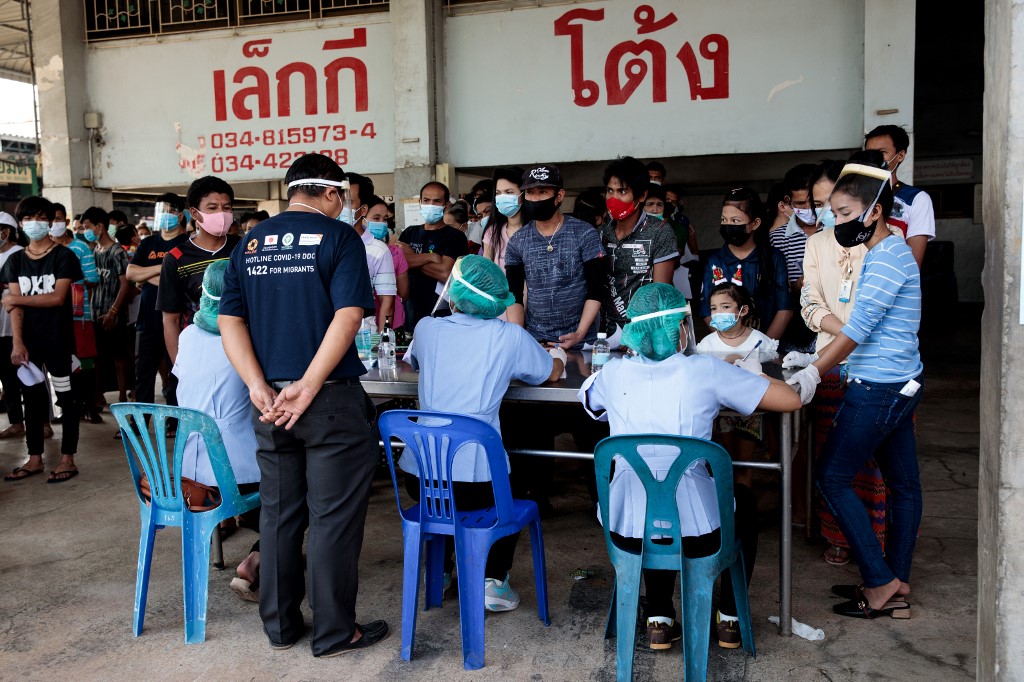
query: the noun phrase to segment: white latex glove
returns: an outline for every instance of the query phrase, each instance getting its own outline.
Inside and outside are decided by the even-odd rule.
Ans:
[[[783,358],[782,367],[785,368],[806,367],[819,359],[817,354],[802,353],[797,351],[792,351]]]
[[[762,374],[762,366],[760,362],[754,358],[742,359],[743,358],[735,360],[733,364],[756,375]]]
[[[811,401],[814,396],[816,388],[821,381],[818,369],[812,364],[793,375],[786,383],[794,387],[800,396],[802,404],[806,405]]]
[[[564,366],[567,360],[567,355],[564,349],[560,348],[551,348],[548,352],[553,358],[561,360]]]

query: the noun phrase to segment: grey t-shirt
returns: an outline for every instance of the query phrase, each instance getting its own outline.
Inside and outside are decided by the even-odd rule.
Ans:
[[[560,336],[577,331],[587,296],[587,285],[583,266],[584,262],[605,256],[597,229],[583,221],[565,214],[563,224],[550,239],[552,250],[548,251],[549,239],[540,235],[533,220],[514,234],[509,241],[505,257],[506,266],[524,265],[527,292],[526,309],[526,330],[538,341],[556,341]],[[583,341],[591,342],[596,336],[596,328],[589,331]]]
[[[625,312],[633,295],[640,287],[653,281],[654,265],[679,256],[678,248],[673,230],[667,223],[643,214],[632,232],[620,241],[615,234],[615,221],[604,226],[601,236],[603,246],[611,261],[609,296],[603,303],[603,329],[610,337],[616,332],[616,326],[623,327],[628,320]]]

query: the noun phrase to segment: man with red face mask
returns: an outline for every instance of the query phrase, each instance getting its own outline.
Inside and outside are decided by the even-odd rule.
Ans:
[[[162,264],[156,309],[162,312],[164,336],[168,353],[172,363],[176,361],[178,349],[178,338],[182,330],[190,324],[195,313],[199,309],[205,270],[213,262],[229,258],[240,237],[227,234],[233,221],[232,204],[235,195],[230,185],[222,179],[212,176],[207,176],[192,182],[187,194],[188,209],[197,229],[190,237],[167,253]],[[290,235],[285,235],[280,249],[292,248]]]
[[[608,294],[602,304],[602,328],[613,347],[617,346],[622,329],[628,321],[626,310],[633,295],[641,286],[653,282],[672,284],[672,278],[680,256],[674,232],[667,223],[645,213],[644,209],[650,183],[648,170],[642,162],[632,157],[622,157],[610,163],[603,173],[603,181],[606,188],[606,207],[612,220],[601,228],[602,245],[611,261]]]

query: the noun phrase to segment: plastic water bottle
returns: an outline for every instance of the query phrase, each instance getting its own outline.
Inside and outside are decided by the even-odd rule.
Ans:
[[[381,333],[377,354],[378,360],[378,369],[382,370],[395,368],[396,364],[396,355],[395,334],[391,327],[390,317],[385,317],[384,327]]]
[[[364,318],[356,335],[355,340],[356,347],[360,360],[367,364],[372,360],[372,332],[368,320]]]
[[[600,332],[597,335],[597,340],[593,343],[591,370],[594,374],[598,373],[604,366],[610,358],[610,347],[608,342],[606,333]]]

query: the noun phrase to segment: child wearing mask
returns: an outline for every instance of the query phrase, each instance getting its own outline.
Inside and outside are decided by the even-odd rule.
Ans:
[[[768,243],[768,232],[761,228],[765,212],[758,193],[747,187],[732,189],[723,200],[720,231],[724,244],[721,249],[709,255],[704,274],[703,292],[711,292],[717,281],[729,281],[745,288],[750,293],[759,317],[758,329],[774,340],[780,339],[793,315],[793,302],[790,297],[785,257]],[[701,312],[707,324],[711,323],[710,297],[701,301]]]
[[[697,351],[701,353],[716,353],[745,355],[757,346],[759,354],[777,352],[779,341],[770,338],[755,328],[757,319],[753,302],[749,292],[743,287],[727,281],[716,281],[710,296],[711,326],[714,332],[705,337],[697,345]]]
[[[63,410],[61,456],[58,466],[51,471],[47,483],[63,483],[79,474],[74,459],[77,450],[79,431],[79,413],[71,391],[71,363],[75,345],[71,298],[71,284],[84,278],[78,259],[70,249],[49,239],[49,229],[55,213],[53,204],[42,197],[32,196],[20,200],[15,214],[30,242],[26,248],[9,257],[0,275],[8,285],[8,295],[3,298],[3,307],[10,313],[13,331],[12,364],[18,366],[25,404],[25,419],[28,460],[4,478],[8,481],[15,481],[43,472],[43,427],[49,415],[49,395],[44,380],[44,371],[51,375],[57,403]]]

